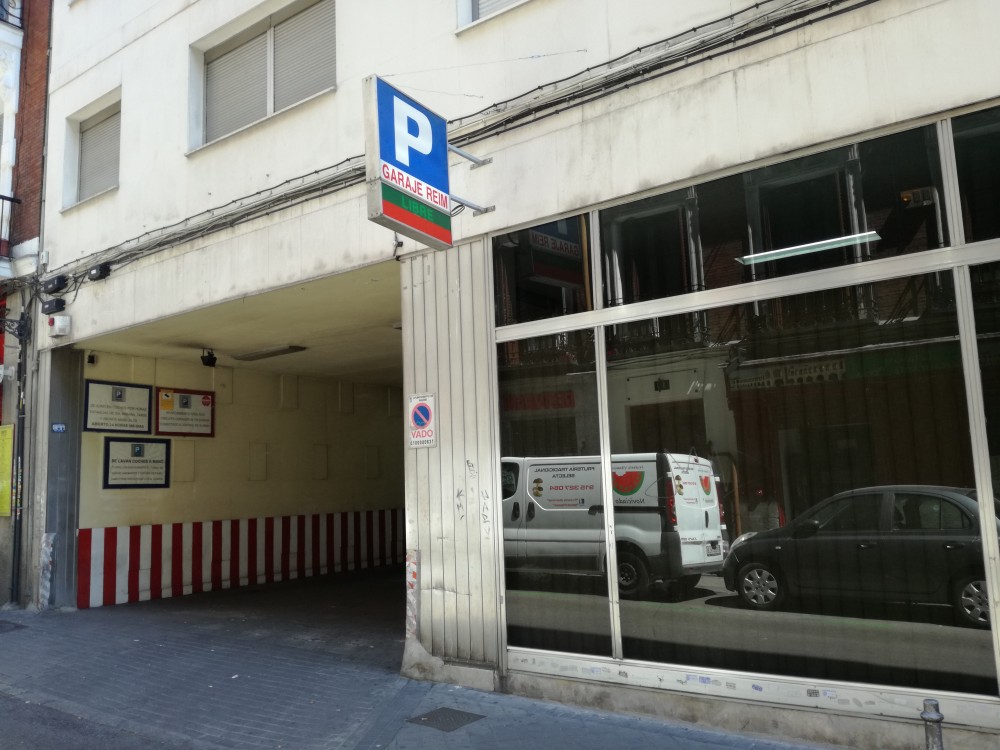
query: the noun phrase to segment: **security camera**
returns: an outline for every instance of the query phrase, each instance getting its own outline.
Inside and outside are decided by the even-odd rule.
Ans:
[[[204,353],[201,356],[201,361],[204,366],[214,368],[217,362],[217,358],[215,355],[213,350],[209,349],[207,350],[203,350]]]

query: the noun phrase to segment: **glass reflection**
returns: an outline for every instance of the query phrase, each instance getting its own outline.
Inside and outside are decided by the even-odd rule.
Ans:
[[[1000,199],[1000,107],[957,117],[953,122],[954,141],[963,223],[967,242],[972,242],[1000,237],[1000,212],[996,211]]]
[[[503,514],[508,640],[509,645],[601,655],[611,655],[610,616],[608,602],[600,471],[597,397],[593,334],[588,331],[527,339],[498,345],[500,408],[502,510]]]
[[[936,130],[931,125],[775,164],[601,211],[601,251],[605,304],[617,306],[758,280],[793,275],[946,246],[948,242],[944,212]],[[837,302],[836,298],[823,303],[826,307]]]
[[[590,278],[590,258],[588,224],[586,216],[576,216],[497,236],[493,239],[494,299],[496,322],[498,326],[562,316],[593,309]]]
[[[920,688],[996,694],[997,684],[983,590],[984,566],[955,309],[951,274],[935,274],[780,298],[609,327],[606,332],[611,448],[615,456],[640,453],[701,468],[668,503],[679,512],[672,523],[684,551],[677,567],[665,569],[641,602],[622,601],[621,622],[625,658]],[[723,530],[734,540],[725,557],[712,555],[711,538]],[[628,523],[629,513],[618,501],[616,486],[615,526]]]

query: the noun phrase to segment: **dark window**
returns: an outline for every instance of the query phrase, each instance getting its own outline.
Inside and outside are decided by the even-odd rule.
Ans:
[[[878,531],[881,505],[881,496],[877,494],[865,494],[848,496],[834,501],[825,506],[816,513],[814,517],[819,522],[821,530],[829,532],[864,531]]]
[[[493,239],[494,281],[496,322],[498,326],[562,316],[592,309],[592,296],[590,290],[590,266],[586,217],[579,216],[501,235]]]
[[[1000,107],[953,119],[953,128],[963,223],[967,242],[971,242],[1000,237]]]
[[[971,520],[957,505],[941,497],[932,495],[897,493],[894,502],[894,528],[901,530],[935,531],[940,530],[966,529],[971,527]]]
[[[503,463],[501,471],[502,495],[503,499],[507,499],[513,496],[517,489],[519,474],[519,465],[515,463]]]
[[[606,211],[601,214],[602,238],[602,253],[604,266],[605,296],[608,305],[618,305],[672,296],[700,289],[700,260],[695,251],[696,245],[690,241],[690,228],[695,216],[696,203],[693,193],[679,192],[640,201]]]

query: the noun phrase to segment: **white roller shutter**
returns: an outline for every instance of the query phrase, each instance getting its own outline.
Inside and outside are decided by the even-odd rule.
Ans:
[[[206,98],[205,102],[206,122],[206,141],[209,142],[267,116],[268,112],[267,103],[267,40],[269,35],[265,32],[227,53],[206,63]]]
[[[118,186],[119,177],[120,139],[120,110],[109,113],[105,112],[81,124],[80,137],[80,153],[78,191],[78,200],[83,200],[103,191]]]
[[[336,48],[335,3],[331,0],[322,1],[274,27],[274,111],[278,111],[321,91],[334,87],[336,83]]]
[[[519,0],[471,0],[473,5],[473,21],[491,14],[513,4]]]

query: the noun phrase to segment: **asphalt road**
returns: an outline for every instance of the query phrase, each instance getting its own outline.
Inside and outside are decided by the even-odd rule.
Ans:
[[[193,747],[189,742],[173,742],[142,735],[132,731],[113,727],[29,701],[17,699],[0,694],[0,725],[3,734],[2,747],[6,750],[45,750],[51,748],[72,748],[76,750],[186,750]]]
[[[743,608],[735,594],[726,591],[721,576],[704,576],[695,590],[681,601],[672,601],[662,592],[645,601],[622,601],[620,610],[626,658],[763,671],[815,678],[829,677],[912,687],[930,687],[971,692],[989,691],[996,678],[990,631],[954,626],[950,608],[906,605],[878,605],[835,601],[791,603],[783,612],[755,612]],[[576,643],[586,652],[600,654],[610,649],[609,608],[605,592],[578,579],[560,582],[553,577],[507,593],[507,612],[512,644],[548,648],[555,638]]]

